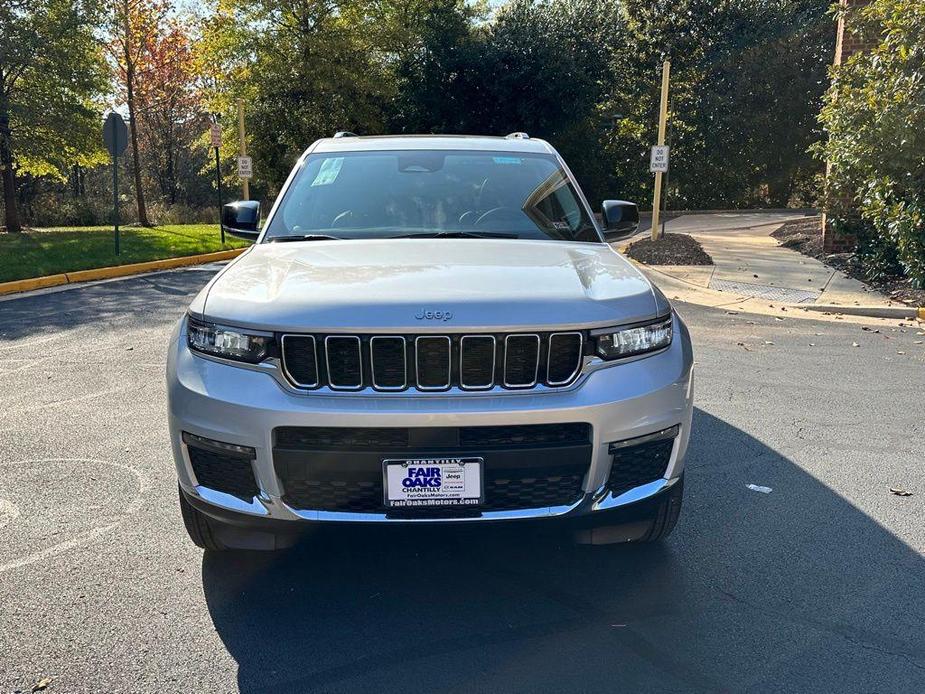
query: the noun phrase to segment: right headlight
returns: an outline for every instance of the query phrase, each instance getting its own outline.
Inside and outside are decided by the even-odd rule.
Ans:
[[[604,331],[596,331],[591,335],[594,341],[596,354],[603,359],[610,360],[623,358],[662,349],[670,345],[672,338],[672,317],[670,315],[648,324],[624,328],[615,328]]]
[[[189,348],[195,351],[237,361],[256,363],[264,359],[273,343],[272,333],[227,327],[200,321],[188,316],[187,331],[187,340]]]

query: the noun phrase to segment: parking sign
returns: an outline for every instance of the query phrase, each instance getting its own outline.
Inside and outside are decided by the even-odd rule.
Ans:
[[[659,145],[651,147],[650,162],[650,172],[655,173],[665,173],[668,171],[669,159],[669,146],[657,146]]]

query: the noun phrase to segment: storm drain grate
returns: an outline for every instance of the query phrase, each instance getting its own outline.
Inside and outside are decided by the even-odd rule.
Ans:
[[[712,279],[709,286],[712,289],[732,293],[744,296],[790,303],[812,303],[819,297],[821,292],[747,283],[716,279]]]

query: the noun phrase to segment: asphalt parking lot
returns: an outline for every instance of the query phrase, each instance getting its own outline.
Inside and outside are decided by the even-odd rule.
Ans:
[[[866,331],[856,324],[746,315],[680,304],[696,347],[697,408],[687,466],[685,506],[676,532],[662,547],[575,547],[554,531],[425,529],[399,532],[326,531],[281,554],[204,554],[188,541],[180,519],[165,420],[164,365],[168,334],[190,299],[215,271],[204,267],[0,301],[0,692],[26,690],[49,677],[48,692],[296,691],[461,692],[770,691],[925,692],[925,350],[923,329],[886,322]],[[772,488],[768,494],[748,490],[749,483]],[[914,493],[903,498],[890,492],[891,486]]]

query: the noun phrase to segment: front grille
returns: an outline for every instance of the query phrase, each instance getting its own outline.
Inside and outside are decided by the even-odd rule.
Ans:
[[[571,446],[591,444],[591,426],[586,423],[558,423],[531,425],[402,428],[398,427],[280,427],[275,430],[275,446],[280,449],[297,450],[380,451],[399,452],[438,448],[445,450],[475,452],[488,449],[515,449],[527,447]]]
[[[493,474],[489,471],[486,481],[486,502],[484,506],[487,510],[515,510],[521,508],[537,508],[549,506],[569,505],[577,501],[581,495],[581,484],[583,477],[583,471],[570,474],[543,476],[514,477],[497,473]]]
[[[315,450],[319,449],[338,450],[385,450],[407,448],[409,441],[409,429],[399,428],[305,427],[280,427],[275,430],[275,445],[279,448],[298,450]]]
[[[496,335],[489,334],[453,335],[283,335],[281,339],[283,371],[292,384],[303,389],[328,388],[336,390],[358,390],[368,387],[383,391],[398,391],[410,388],[426,391],[439,391],[457,387],[464,390],[486,390],[498,386],[510,389],[525,389],[541,384],[558,387],[572,383],[579,376],[586,342],[581,332]]]
[[[250,502],[259,492],[253,470],[253,460],[237,456],[227,455],[188,444],[188,455],[198,484],[205,487],[232,495]]]
[[[592,429],[588,423],[559,423],[546,425],[451,427],[383,428],[282,427],[274,431],[274,465],[282,487],[284,501],[295,509],[363,513],[387,513],[396,517],[457,517],[486,511],[525,509],[570,505],[581,499],[583,481],[591,461]],[[384,504],[383,460],[390,458],[433,456],[447,457],[462,453],[483,457],[485,503],[477,509],[387,509]]]
[[[285,483],[284,501],[293,508],[339,512],[365,513],[388,512],[400,516],[446,516],[471,515],[471,509],[440,508],[417,510],[402,509],[386,510],[383,506],[383,487],[380,473],[378,479],[356,480],[291,480]],[[485,490],[485,504],[479,509],[493,511],[527,509],[571,505],[580,499],[582,491],[581,486],[584,475],[584,469],[568,474],[545,476],[494,473],[486,469]]]
[[[415,339],[416,361],[416,377],[418,389],[427,390],[442,390],[448,388],[451,383],[451,352],[452,342],[448,336],[420,336]]]
[[[637,444],[610,448],[613,455],[608,487],[616,496],[635,487],[663,478],[669,462],[674,442],[674,436]]]
[[[537,382],[539,363],[540,339],[538,335],[508,335],[505,340],[504,379],[504,385],[510,387],[530,387]]]
[[[335,389],[358,389],[363,387],[362,360],[362,346],[360,338],[356,336],[327,336],[325,340],[326,363],[328,374],[328,384]]]
[[[561,445],[574,445],[590,443],[591,429],[590,424],[580,423],[560,423],[547,425],[524,425],[467,427],[460,429],[460,447],[467,449],[506,447]]]

